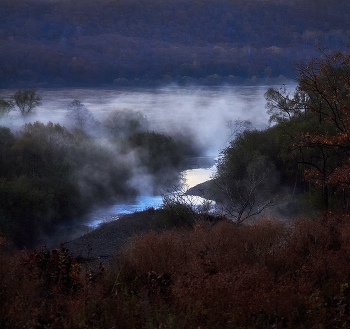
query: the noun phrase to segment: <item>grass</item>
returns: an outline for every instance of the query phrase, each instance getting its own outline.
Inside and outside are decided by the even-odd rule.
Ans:
[[[265,218],[254,223],[238,226],[224,219],[214,225],[198,221],[192,228],[178,228],[162,232],[150,232],[131,238],[127,244],[117,252],[110,265],[92,269],[79,263],[63,246],[57,251],[42,250],[35,252],[25,251],[10,253],[2,251],[0,257],[0,328],[215,328],[342,328],[350,326],[350,227],[349,216],[336,216],[328,215],[316,220],[302,219],[287,223]],[[0,245],[5,246],[6,242],[2,237]]]

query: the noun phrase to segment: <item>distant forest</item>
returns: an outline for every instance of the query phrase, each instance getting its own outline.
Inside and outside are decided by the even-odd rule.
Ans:
[[[112,85],[147,85],[167,83],[215,85],[225,83],[271,83],[295,77],[295,68],[301,61],[306,62],[319,55],[319,46],[329,52],[346,49],[350,42],[350,2],[346,0],[329,1],[323,0],[130,0],[0,0],[0,88],[93,86]]]

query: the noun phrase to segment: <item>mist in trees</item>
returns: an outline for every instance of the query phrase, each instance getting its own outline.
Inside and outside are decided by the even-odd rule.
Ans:
[[[7,116],[14,107],[14,106],[13,102],[4,100],[5,99],[0,98],[0,119],[1,119]]]
[[[224,206],[227,213],[238,222],[258,212],[261,207],[269,206],[277,201],[281,215],[288,213],[288,208],[294,215],[301,211],[305,213],[328,211],[339,213],[348,213],[349,209],[350,168],[349,159],[350,154],[349,129],[350,82],[349,53],[329,53],[321,52],[320,57],[298,67],[298,86],[293,93],[285,88],[275,89],[270,88],[265,94],[267,108],[271,125],[268,129],[259,131],[249,129],[240,133],[221,154],[218,164],[218,172],[213,181],[213,193]],[[290,200],[286,204],[283,200]]]
[[[68,106],[68,110],[65,117],[66,126],[71,129],[76,129],[88,133],[92,133],[98,129],[99,124],[95,119],[93,115],[84,105],[80,100],[73,100]]]
[[[103,125],[109,135],[115,138],[125,137],[148,130],[149,124],[147,117],[143,115],[140,111],[136,111],[128,109],[111,110],[103,121]]]
[[[52,123],[28,123],[16,132],[2,126],[0,133],[1,162],[0,171],[1,212],[0,217],[1,230],[13,237],[18,244],[27,241],[30,245],[40,236],[50,235],[53,227],[81,218],[89,208],[109,201],[131,197],[145,191],[151,194],[176,178],[186,154],[195,154],[191,139],[178,135],[169,136],[150,130],[147,118],[137,111],[116,109],[107,114],[102,122],[97,122],[81,101],[75,100],[69,105],[70,125],[66,127]],[[349,53],[324,54],[320,57],[298,68],[298,88],[292,92],[284,88],[266,90],[266,107],[270,116],[270,126],[263,130],[253,129],[250,123],[245,121],[229,122],[228,126],[233,140],[221,153],[218,161],[217,174],[213,177],[211,195],[205,196],[220,203],[224,214],[239,223],[261,213],[272,206],[283,216],[294,215],[301,211],[318,212],[325,210],[348,212],[349,204],[349,140],[348,136],[349,80]],[[11,107],[10,101],[4,101],[5,117]]]
[[[182,149],[185,140],[146,130],[148,120],[137,112],[130,111],[127,117],[125,110],[120,112],[125,119],[119,121],[121,132],[117,134],[118,126],[114,125],[110,131],[97,121],[81,101],[75,100],[69,104],[67,112],[68,127],[50,122],[45,124],[39,121],[25,124],[19,129],[12,131],[6,127],[0,127],[0,230],[18,247],[32,247],[39,243],[47,243],[61,227],[84,223],[85,215],[97,207],[130,199],[141,193],[156,193],[167,184],[178,179],[186,148]],[[123,130],[125,122],[131,122],[128,130]],[[115,117],[117,111],[114,111],[106,117]],[[141,181],[148,181],[148,186],[142,186]]]

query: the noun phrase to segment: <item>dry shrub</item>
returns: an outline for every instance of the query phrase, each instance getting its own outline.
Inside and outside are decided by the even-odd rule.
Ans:
[[[1,252],[0,259],[0,327],[5,328],[11,328],[24,327],[28,326],[28,319],[32,319],[32,313],[36,313],[36,309],[41,308],[44,301],[37,298],[38,282],[33,282],[31,279],[31,273],[21,266],[21,255],[7,255]]]
[[[24,252],[14,255],[0,254],[0,327],[5,328],[165,328],[337,328],[350,327],[350,225],[348,216],[328,216],[315,220],[301,219],[286,223],[266,218],[253,223],[238,226],[231,222],[223,220],[213,226],[205,222],[198,222],[193,229],[180,229],[158,233],[152,232],[133,238],[117,255],[113,264],[107,268],[81,270],[80,276],[74,275],[74,281],[66,281],[56,273],[56,251],[40,255],[52,259],[43,272],[42,262]]]
[[[338,218],[332,216],[316,221],[301,219],[291,223],[286,223],[266,218],[251,224],[239,226],[227,221],[221,221],[211,228],[205,223],[197,223],[192,231],[169,231],[161,234],[151,233],[133,239],[123,251],[123,257],[133,278],[139,278],[149,273],[155,273],[160,277],[166,273],[171,277],[171,304],[175,311],[185,314],[189,325],[228,327],[230,322],[236,326],[258,327],[265,328],[271,325],[294,328],[301,327],[303,321],[309,323],[321,321],[313,312],[315,300],[339,300],[340,287],[348,281],[350,272],[349,260],[350,226],[344,217]],[[334,304],[330,303],[325,312],[334,313]],[[137,289],[147,286],[141,284]]]
[[[88,282],[80,271],[80,266],[68,250],[61,246],[61,249],[49,251],[45,249],[31,252],[26,250],[14,253],[0,252],[0,328],[56,328],[58,329],[74,327],[75,317],[71,315],[77,301],[81,298],[86,303],[87,294],[82,295],[82,288],[88,287]]]
[[[122,253],[125,267],[132,278],[141,278],[150,273],[154,273],[160,278],[166,274],[171,277],[171,303],[180,311],[191,315],[191,321],[202,326],[213,325],[224,327],[233,320],[236,324],[245,325],[251,317],[263,318],[266,323],[268,317],[264,314],[275,314],[277,293],[275,292],[270,296],[276,282],[276,271],[284,268],[284,252],[288,239],[289,228],[279,222],[263,220],[253,225],[245,226],[238,226],[228,221],[223,221],[210,228],[206,223],[197,224],[193,231],[170,231],[160,234],[152,232],[140,237],[134,238]],[[146,287],[149,295],[149,287],[145,284],[141,284],[134,289],[141,289]]]

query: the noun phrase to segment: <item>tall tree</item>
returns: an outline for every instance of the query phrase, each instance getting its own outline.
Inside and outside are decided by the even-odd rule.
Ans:
[[[276,191],[279,181],[279,177],[276,165],[276,161],[273,156],[275,152],[275,148],[268,135],[268,132],[255,130],[245,130],[235,136],[235,139],[231,141],[229,146],[223,150],[217,164],[217,173],[213,181],[213,196],[208,196],[218,201],[224,214],[232,219],[235,223],[239,224],[251,217],[260,214],[267,208],[275,204]]]
[[[324,207],[329,209],[329,197],[341,192],[342,198],[342,208],[349,209],[350,187],[350,62],[350,54],[337,52],[330,55],[323,53],[321,58],[315,59],[298,68],[298,79],[299,85],[294,96],[290,100],[285,91],[270,91],[266,97],[270,104],[271,119],[279,123],[284,122],[289,129],[290,144],[291,152],[294,156],[297,163],[304,167],[304,178],[322,191]],[[298,129],[291,129],[291,123],[298,124]],[[296,114],[301,116],[299,120],[295,118]],[[287,118],[285,113],[293,115]],[[297,108],[297,113],[293,110]]]

